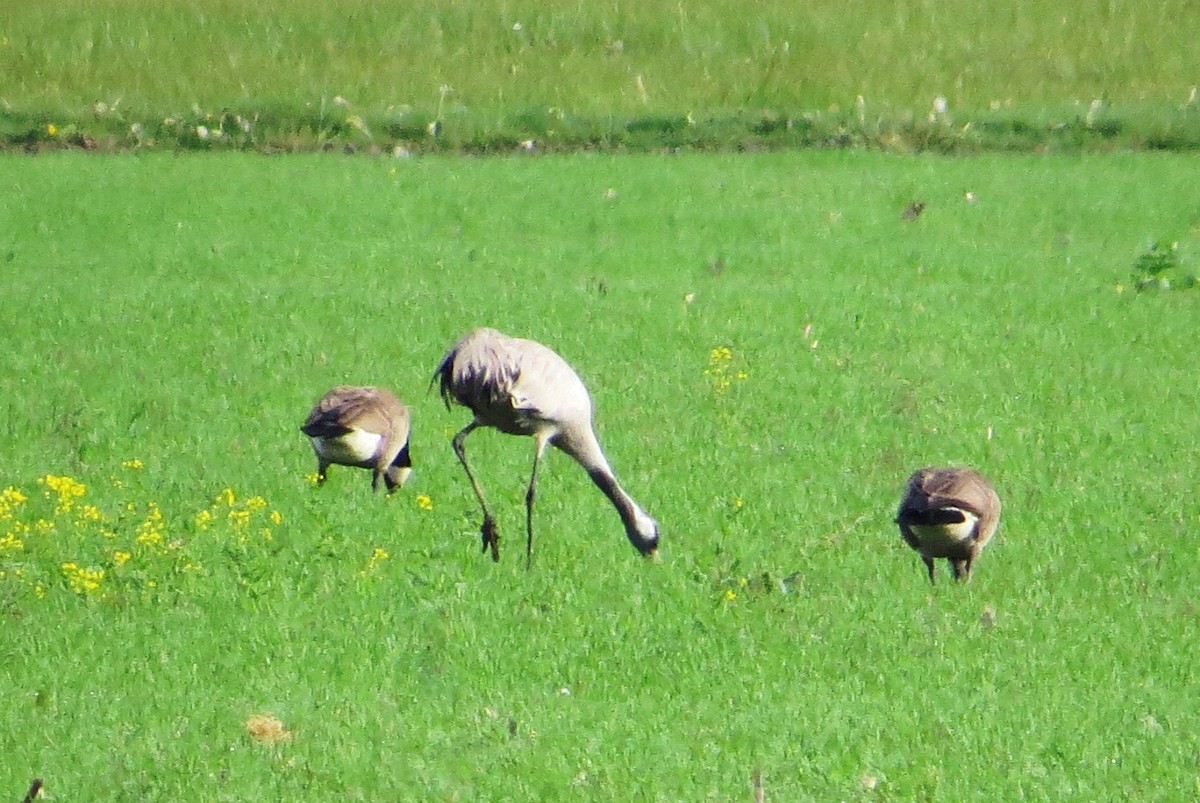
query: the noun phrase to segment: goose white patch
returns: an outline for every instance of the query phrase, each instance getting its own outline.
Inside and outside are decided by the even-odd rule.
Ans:
[[[949,508],[957,510],[963,515],[964,521],[957,523],[938,525],[910,525],[910,529],[924,547],[932,550],[941,547],[948,547],[959,543],[969,538],[974,531],[979,517],[969,511],[953,508]]]
[[[361,429],[353,429],[350,433],[337,437],[321,437],[313,438],[314,448],[320,456],[334,463],[346,465],[355,465],[373,462],[382,440],[382,435]]]

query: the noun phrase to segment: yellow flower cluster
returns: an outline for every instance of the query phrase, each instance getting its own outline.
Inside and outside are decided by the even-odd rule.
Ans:
[[[743,381],[748,378],[748,373],[741,369],[734,369],[735,356],[731,348],[722,346],[714,348],[709,353],[708,367],[702,373],[708,380],[714,391],[719,395],[727,392],[735,382]]]
[[[31,529],[29,525],[14,518],[29,498],[19,490],[10,486],[0,492],[0,522],[6,523],[6,530],[0,538],[0,555],[6,552],[22,550],[24,546],[23,537],[27,535]]]
[[[738,598],[738,591],[736,591],[732,588],[726,588],[722,596],[722,600],[726,603],[734,603]],[[748,587],[749,582],[746,577],[741,577],[737,579],[737,585],[739,589],[744,590]]]
[[[52,499],[52,494],[57,494],[56,507],[56,513],[70,512],[74,507],[76,500],[84,496],[86,492],[86,486],[70,477],[49,474],[37,481],[46,487],[45,496]]]
[[[140,486],[136,477],[101,487],[111,494],[113,488],[130,495],[116,504],[92,501],[87,485],[69,476],[48,474],[36,480],[43,492],[31,498],[21,488],[0,488],[0,592],[16,598],[39,599],[58,589],[80,596],[105,599],[132,593],[148,594],[171,580],[182,580],[186,574],[205,571],[196,556],[207,546],[187,538],[188,532],[169,519],[155,501],[136,494]],[[195,514],[193,535],[204,532],[217,539],[219,549],[242,545],[243,555],[258,557],[249,545],[271,541],[284,516],[259,495],[242,500],[228,487],[217,496],[213,504]],[[133,472],[145,467],[140,459],[122,461],[121,468]]]
[[[241,502],[232,488],[225,488],[216,497],[212,506],[197,513],[194,520],[198,530],[209,530],[224,520],[237,534],[238,544],[245,544],[252,522],[270,506],[262,496],[253,496]],[[277,510],[272,510],[264,515],[270,526],[260,526],[259,533],[263,541],[272,541],[274,537],[273,528],[282,524],[284,516]]]
[[[0,555],[9,551],[18,551],[24,549],[24,542],[22,536],[29,531],[29,526],[21,522],[17,522],[2,536],[0,536]]]
[[[161,511],[155,502],[151,501],[147,503],[147,513],[145,519],[137,525],[135,541],[143,546],[155,547],[163,545],[165,540],[166,525]]]
[[[386,549],[379,547],[375,547],[364,569],[360,570],[358,573],[360,577],[365,577],[371,574],[378,569],[380,565],[390,557]]]
[[[433,504],[431,499],[428,495],[422,494],[417,494],[415,498],[416,503],[419,509],[423,511],[430,512],[433,510]]]
[[[10,486],[0,492],[0,521],[10,520],[16,511],[20,509],[28,500],[28,497],[19,490]]]
[[[69,587],[78,594],[87,596],[96,595],[100,592],[102,582],[105,577],[105,569],[91,569],[79,566],[73,562],[67,562],[60,565],[63,575]]]

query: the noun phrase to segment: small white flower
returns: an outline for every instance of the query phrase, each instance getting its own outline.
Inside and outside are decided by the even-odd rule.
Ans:
[[[521,22],[515,22],[511,29],[515,32],[520,32],[523,30],[523,26]]]
[[[946,115],[948,108],[948,103],[946,98],[942,96],[939,96],[933,99],[933,110],[936,115]]]
[[[206,126],[200,125],[196,127],[196,132],[197,136],[201,139],[208,139],[210,132]]]

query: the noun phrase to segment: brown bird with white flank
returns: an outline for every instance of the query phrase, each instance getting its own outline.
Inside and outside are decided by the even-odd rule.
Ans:
[[[539,465],[547,446],[552,444],[580,464],[617,510],[631,544],[647,557],[655,556],[659,541],[657,524],[619,485],[603,453],[592,426],[592,407],[589,393],[575,371],[555,352],[534,341],[509,337],[493,329],[481,328],[467,334],[446,354],[434,373],[433,382],[440,382],[440,392],[448,409],[452,401],[471,409],[475,418],[453,438],[453,447],[468,476],[485,518],[481,530],[484,552],[491,550],[493,560],[499,560],[497,527],[483,493],[468,464],[464,446],[465,438],[478,427],[491,427],[507,434],[533,437],[535,444],[534,462],[526,495],[527,567],[532,563],[533,528],[532,521]]]
[[[372,489],[377,490],[381,476],[389,493],[406,481],[412,470],[409,452],[410,418],[408,409],[389,391],[375,387],[338,386],[326,393],[316,404],[300,429],[310,438],[318,461],[318,483],[325,483],[328,466],[334,464],[373,469]]]
[[[994,534],[1000,519],[1001,503],[991,484],[978,472],[969,468],[941,468],[927,467],[914,472],[910,477],[896,516],[896,522],[905,541],[920,554],[926,566],[931,583],[935,582],[933,558],[949,559],[956,580],[969,580],[973,563]]]

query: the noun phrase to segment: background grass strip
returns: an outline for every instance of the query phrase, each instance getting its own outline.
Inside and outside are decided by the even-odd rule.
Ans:
[[[68,0],[64,3],[15,5],[4,12],[0,34],[1,138],[13,147],[63,146],[309,149],[327,146],[419,150],[513,150],[532,139],[542,148],[731,148],[859,145],[897,150],[1060,149],[1143,147],[1193,150],[1200,141],[1196,119],[1197,8],[1186,0],[1093,2],[961,3],[939,0],[866,4],[761,2],[751,5],[713,0],[668,6],[550,2],[311,3],[169,2]]]

